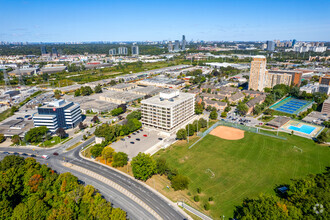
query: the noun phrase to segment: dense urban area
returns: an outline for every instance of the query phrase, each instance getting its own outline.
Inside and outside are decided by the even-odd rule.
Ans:
[[[0,171],[0,219],[227,219],[330,219],[329,157],[330,131],[330,42],[307,42],[296,40],[271,40],[264,42],[188,41],[184,35],[177,41],[45,43],[0,42]]]

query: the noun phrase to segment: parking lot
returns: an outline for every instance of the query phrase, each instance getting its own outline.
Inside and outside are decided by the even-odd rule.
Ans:
[[[123,152],[127,154],[130,160],[134,157],[140,152],[144,152],[147,150],[160,142],[162,142],[164,137],[158,134],[160,132],[153,130],[151,130],[143,128],[142,131],[135,132],[132,134],[116,142],[111,144],[111,147],[117,152]]]

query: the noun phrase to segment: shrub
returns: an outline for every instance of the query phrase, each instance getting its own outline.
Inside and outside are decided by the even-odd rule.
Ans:
[[[198,195],[196,195],[195,197],[194,195],[194,200],[195,202],[199,202],[200,199]]]
[[[199,186],[197,189],[197,193],[200,194],[202,190]]]
[[[204,204],[204,208],[205,210],[209,210],[210,208],[210,204],[208,202]]]
[[[212,197],[213,196],[209,197],[208,201],[213,201],[215,199]]]
[[[175,191],[179,190],[183,190],[188,188],[189,182],[189,181],[188,177],[178,174],[179,175],[174,176],[171,181],[171,185]]]

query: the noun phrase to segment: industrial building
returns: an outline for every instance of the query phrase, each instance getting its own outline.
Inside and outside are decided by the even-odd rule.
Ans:
[[[55,132],[59,128],[65,128],[63,129],[73,128],[79,124],[82,120],[81,115],[80,105],[72,102],[67,102],[64,100],[57,100],[44,105],[38,108],[38,113],[33,116],[34,127],[46,126],[50,131]]]
[[[174,79],[162,76],[157,76],[157,77],[145,79],[137,82],[137,84],[142,85],[150,86],[154,86],[166,88],[179,88],[183,86],[185,86],[185,81],[183,80]]]
[[[148,95],[150,96],[157,95],[162,91],[165,89],[153,86],[139,86],[135,88],[129,91],[136,94],[147,96]]]
[[[163,131],[170,132],[177,128],[190,119],[194,115],[195,95],[190,93],[180,93],[179,90],[168,89],[163,91],[158,95],[145,100],[141,101],[142,105],[141,109],[142,117],[141,121],[144,126],[152,127]]]
[[[109,87],[108,90],[112,90],[121,92],[123,91],[127,91],[135,88],[137,86],[134,84],[124,83],[120,83],[122,84],[119,84]]]
[[[99,98],[100,100],[114,103],[119,104],[129,104],[139,99],[141,99],[145,96],[129,92],[122,92],[116,91],[110,90],[112,91],[104,91],[104,92],[100,94]]]

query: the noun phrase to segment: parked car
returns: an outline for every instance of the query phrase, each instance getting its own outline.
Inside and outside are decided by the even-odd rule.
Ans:
[[[22,156],[28,156],[28,154],[24,153],[22,153]]]
[[[20,120],[24,120],[24,118],[22,117],[17,117],[16,119]]]
[[[11,153],[7,152],[3,152],[3,154],[6,154],[7,155]]]
[[[126,137],[131,138],[131,136],[128,136]]]
[[[36,157],[36,155],[32,154],[31,157]]]
[[[136,131],[136,133],[141,133],[138,131]]]
[[[140,138],[136,138],[137,141],[140,141]]]
[[[130,144],[136,144],[134,142],[130,142]]]
[[[147,135],[145,134],[142,136],[147,137]]]
[[[123,138],[120,140],[125,141],[125,139]]]
[[[163,138],[158,138],[159,140],[163,140]]]
[[[131,134],[136,135],[136,133],[133,133]]]
[[[54,152],[53,155],[57,156],[60,155],[56,152]]]
[[[12,153],[15,155],[19,155],[20,154],[16,152]]]
[[[140,129],[140,131],[143,131],[143,129]]]

